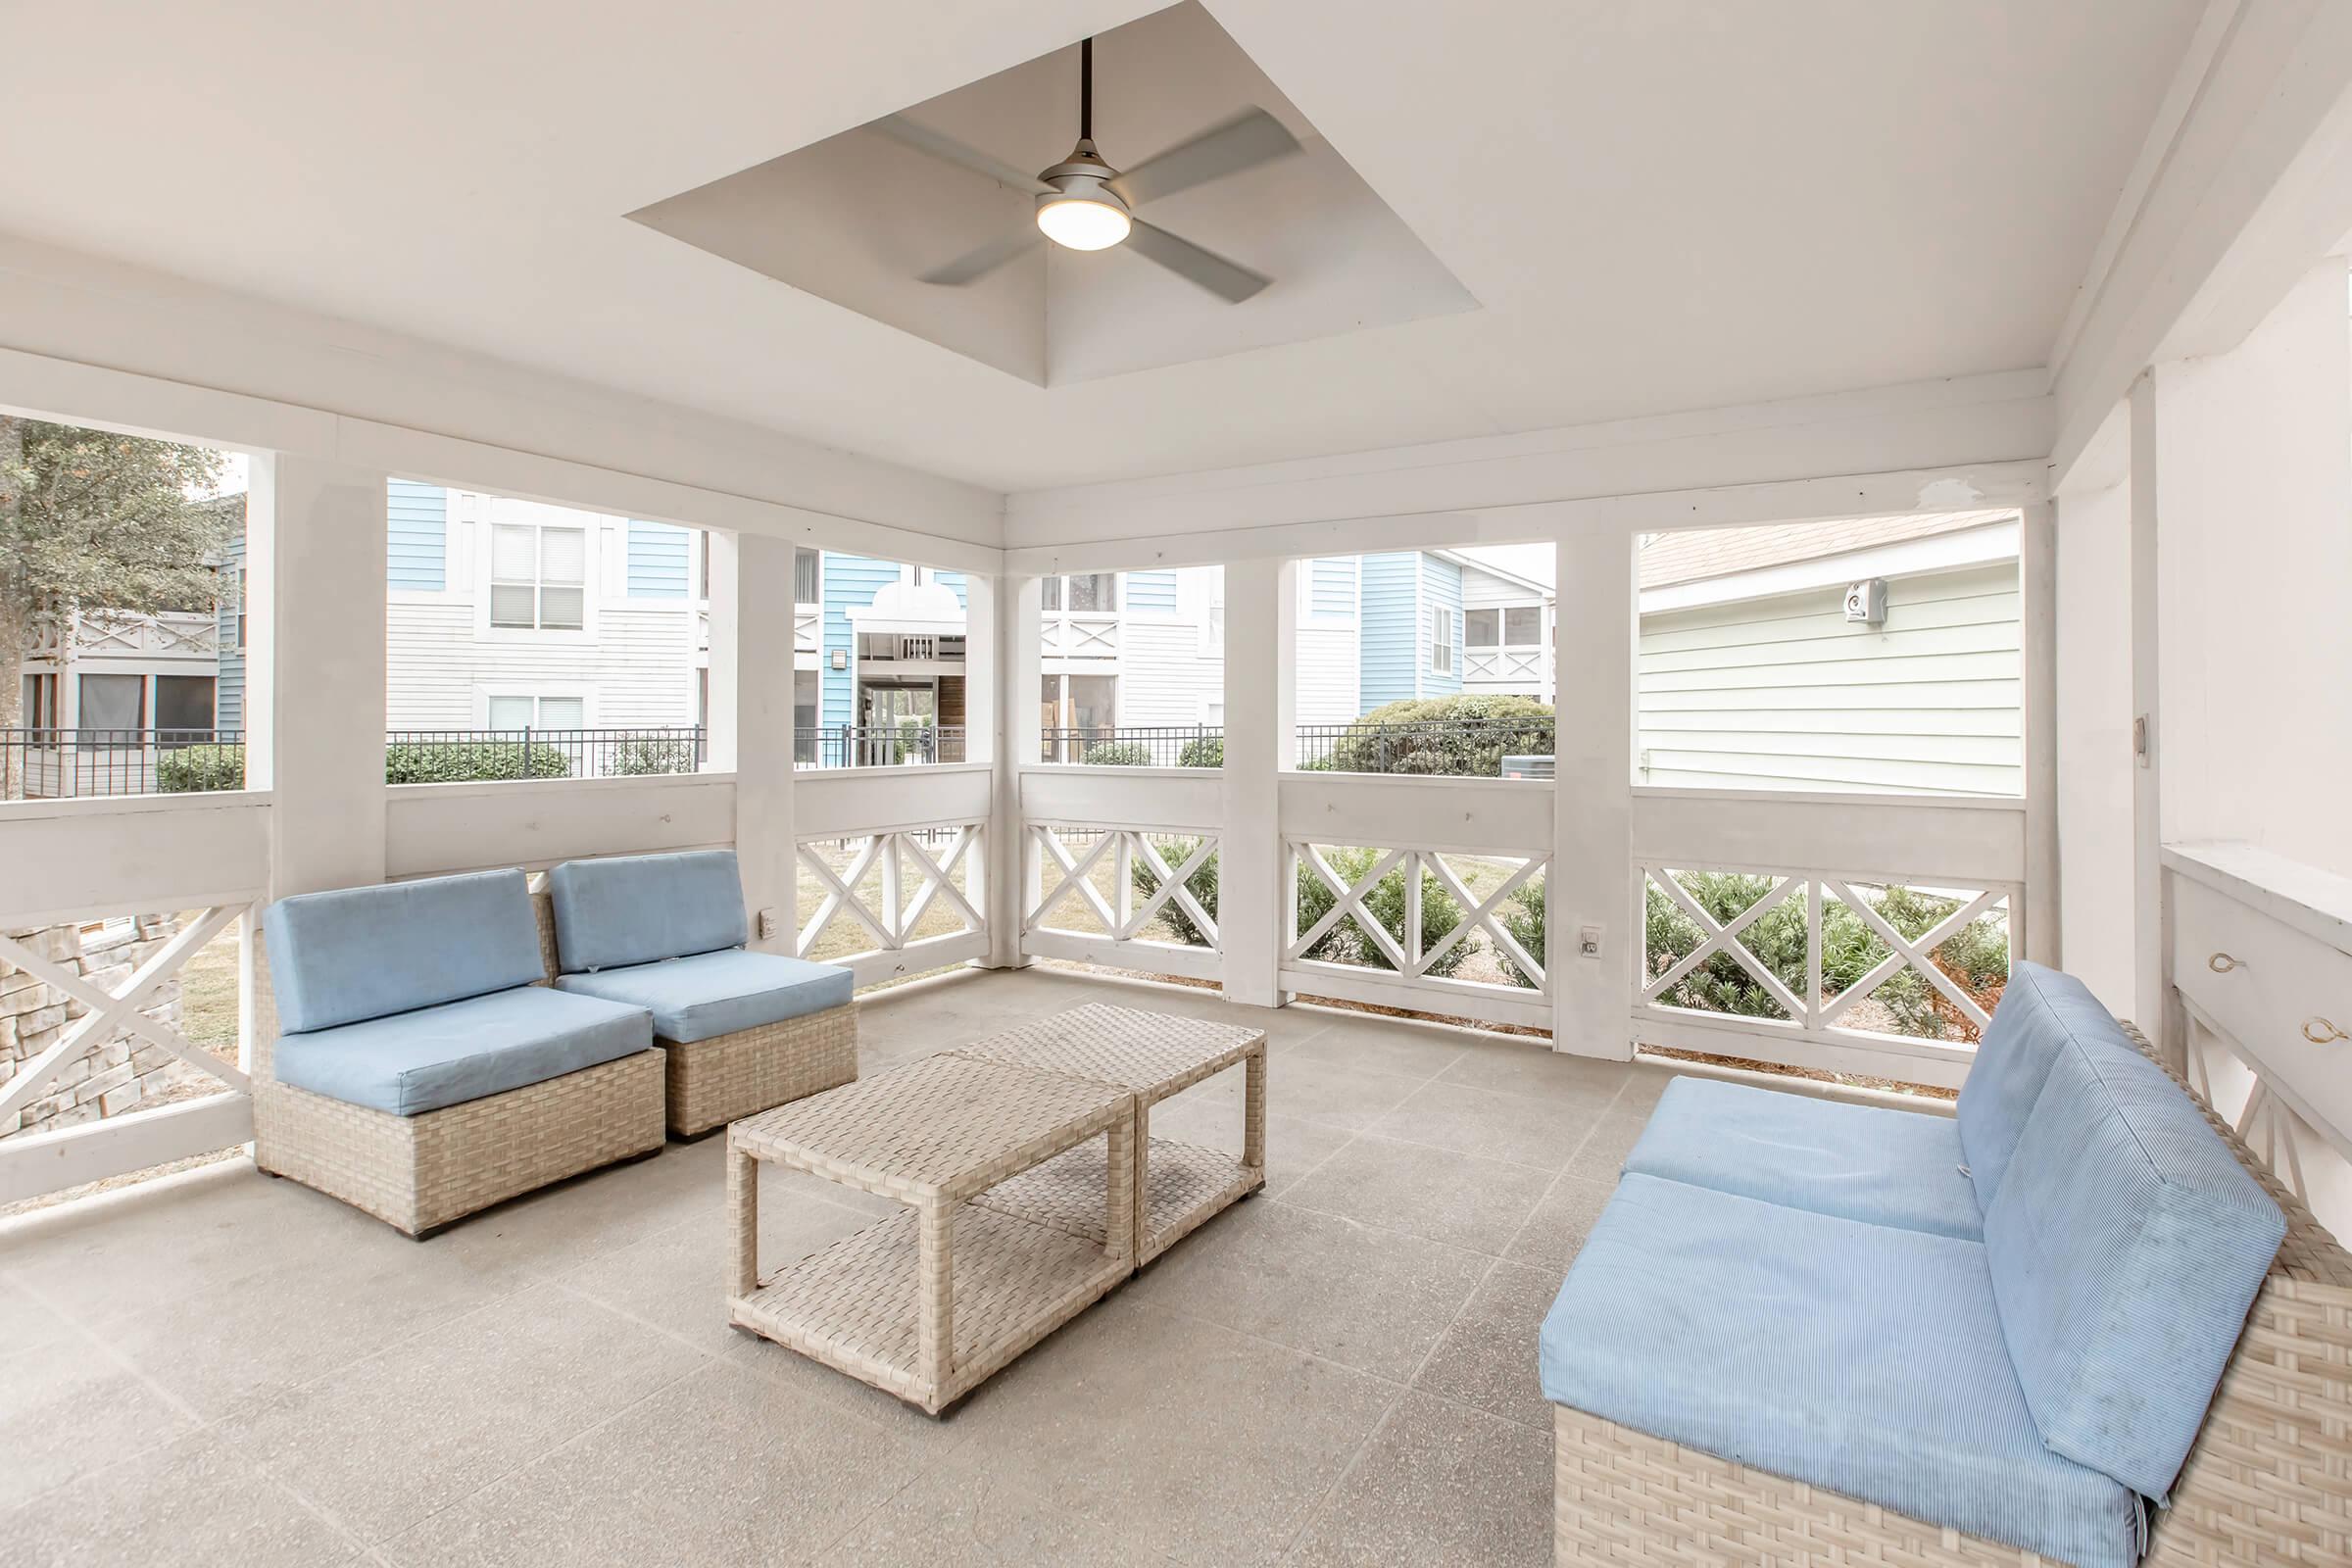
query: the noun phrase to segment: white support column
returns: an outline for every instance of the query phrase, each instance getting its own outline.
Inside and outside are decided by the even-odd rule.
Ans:
[[[2025,956],[2055,968],[2061,961],[2061,899],[2058,834],[2057,627],[2056,545],[2053,507],[2044,502],[2022,509],[2021,548],[2024,760],[2027,840],[2025,907],[2014,914],[2021,921]]]
[[[1292,998],[1278,986],[1288,905],[1279,818],[1280,770],[1295,752],[1294,697],[1297,634],[1297,564],[1251,560],[1225,566],[1224,694],[1225,727],[1217,917],[1226,999],[1261,1007],[1285,1005]]]
[[[1560,701],[1556,710],[1553,858],[1547,880],[1547,972],[1552,982],[1554,1050],[1620,1060],[1632,1056],[1631,1012],[1635,947],[1643,939],[1632,893],[1632,772],[1634,738],[1634,661],[1638,627],[1635,534],[1623,529],[1565,534],[1557,544],[1555,573],[1557,606],[1555,667]],[[1595,957],[1580,953],[1580,930],[1597,926],[1600,950]]]
[[[985,649],[985,662],[967,684],[968,757],[991,763],[991,808],[982,848],[982,882],[975,902],[989,924],[990,951],[978,967],[1020,968],[1030,961],[1022,952],[1021,925],[1031,874],[1019,801],[1020,763],[1039,757],[1040,713],[1039,634],[1042,607],[1040,580],[1034,576],[967,576],[967,658]]]
[[[798,932],[797,866],[793,809],[794,713],[793,541],[765,536],[712,531],[709,534],[710,628],[709,702],[709,768],[735,773],[735,848],[753,922],[755,950],[790,955]]]
[[[2133,883],[2130,901],[2134,977],[2132,1004],[2135,1019],[2163,1054],[2179,1065],[2183,1046],[2171,1022],[2162,861],[2159,641],[2157,403],[2153,375],[2141,374],[2130,393],[2130,437],[2132,709],[2135,749],[2132,806]]]
[[[306,457],[281,454],[257,459],[252,466],[246,564],[249,600],[247,708],[248,788],[271,790],[271,897],[383,881],[386,867],[386,474]]]

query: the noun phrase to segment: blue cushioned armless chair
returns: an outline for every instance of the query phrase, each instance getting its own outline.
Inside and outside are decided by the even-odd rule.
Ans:
[[[656,1152],[662,1146],[663,1068],[648,1008],[557,991],[545,985],[524,874],[511,869],[283,898],[265,913],[266,960],[257,966],[254,1095],[256,1164],[340,1199],[420,1239],[469,1212],[598,1166]]]
[[[858,1029],[850,970],[744,949],[751,933],[734,852],[706,851],[571,860],[554,867],[537,905],[546,974],[563,993],[643,1007],[652,1014],[655,1042],[666,1055],[667,1128],[680,1139],[701,1136],[736,1119],[856,1079]]]

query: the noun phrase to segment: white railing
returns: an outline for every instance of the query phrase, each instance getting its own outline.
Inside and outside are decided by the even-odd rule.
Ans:
[[[1296,992],[1489,1021],[1547,1028],[1552,1024],[1547,955],[1542,949],[1544,883],[1550,858],[1543,853],[1465,852],[1425,847],[1333,846],[1286,836],[1284,872],[1287,891],[1281,984]]]
[[[1048,659],[1113,659],[1118,654],[1120,645],[1120,620],[1116,613],[1079,613],[1046,614],[1041,624],[1041,657]]]
[[[821,611],[818,607],[804,606],[795,608],[795,653],[814,653],[818,651]]]
[[[982,876],[982,822],[976,820],[934,827],[878,831],[861,836],[802,839],[796,844],[806,916],[795,943],[798,956],[848,967],[860,987],[982,956],[988,948]],[[831,938],[838,925],[847,939]]]
[[[1634,924],[1644,936],[1632,1001],[1637,1039],[1644,1044],[1954,1086],[1963,1078],[2010,962],[2022,955],[2017,910],[2023,886],[2007,881],[1924,887],[1814,866],[1699,865],[1645,858],[1634,865]],[[1958,941],[1978,967],[1971,970],[1960,953],[1939,962],[1940,952]]]
[[[1215,870],[1219,840],[1214,833],[1186,834],[1121,826],[1030,820],[1026,825],[1029,852],[1022,934],[1024,951],[1034,956],[1202,979],[1221,978]]]
[[[250,934],[261,904],[242,901],[211,906],[194,914],[113,989],[8,933],[0,931],[0,960],[33,977],[82,1010],[46,1049],[24,1060],[0,1088],[0,1125],[14,1126],[20,1114],[37,1107],[69,1068],[120,1038],[158,1049],[220,1085],[219,1093],[112,1116],[92,1106],[93,1119],[53,1131],[27,1131],[0,1139],[0,1203],[232,1146],[252,1138],[252,1111],[243,1022],[237,1062],[232,1063],[191,1042],[177,1026],[148,1012],[195,955],[242,918],[244,955],[251,952]],[[250,993],[243,980],[247,959],[240,956],[240,996]]]
[[[1544,674],[1545,651],[1539,647],[1471,649],[1465,651],[1464,673],[1468,683],[1502,683],[1540,685]]]

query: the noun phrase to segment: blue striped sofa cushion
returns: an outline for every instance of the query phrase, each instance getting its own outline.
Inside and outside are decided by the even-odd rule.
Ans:
[[[632,965],[743,946],[750,934],[736,855],[730,850],[602,858],[563,862],[551,871],[548,878],[562,970],[567,973]]]
[[[263,916],[279,1028],[290,1033],[321,1030],[529,984],[545,976],[527,886],[520,870],[503,870],[343,889],[281,898]]]

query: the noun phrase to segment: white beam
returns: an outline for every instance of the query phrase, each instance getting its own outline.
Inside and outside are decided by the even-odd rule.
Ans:
[[[253,464],[247,532],[249,620],[246,705],[248,786],[272,791],[270,896],[382,882],[386,871],[386,473],[282,452]]]
[[[709,536],[710,573],[710,768],[734,773],[734,841],[754,927],[754,948],[790,954],[796,931],[797,850],[794,829],[794,618],[773,609],[791,604],[795,546],[783,539],[712,531]],[[761,935],[761,911],[767,911],[767,935]]]
[[[1224,697],[1226,721],[1223,769],[1218,918],[1226,998],[1256,1006],[1276,1006],[1291,1000],[1277,980],[1285,934],[1284,856],[1280,831],[1280,768],[1292,745],[1297,637],[1297,564],[1257,559],[1225,567]]]
[[[1630,532],[1564,534],[1556,549],[1556,654],[1561,701],[1555,729],[1553,854],[1546,879],[1548,955],[1544,956],[1552,992],[1554,1050],[1628,1060],[1634,1048],[1629,1019],[1635,964],[1633,954],[1643,933],[1632,903],[1634,663],[1637,633],[1635,539]],[[1587,924],[1599,928],[1600,954],[1590,958],[1579,952],[1578,931]]]
[[[2179,1066],[2184,1059],[2182,1043],[2167,1038],[2168,996],[2162,858],[2161,785],[2164,739],[2161,723],[2159,576],[2158,406],[2153,376],[2142,375],[2131,386],[2131,536],[2130,580],[2132,667],[2131,694],[2135,750],[2132,816],[2133,880],[2130,899],[2133,960],[2132,1013],[2161,1053]]]
[[[2028,866],[2023,909],[2012,911],[2022,926],[2028,957],[2055,967],[2061,959],[2058,812],[2057,649],[2057,557],[2053,509],[2046,503],[2024,509],[2019,541],[2023,664],[2025,793]]]
[[[987,965],[994,968],[1023,967],[1028,961],[1022,945],[1022,918],[1041,891],[1028,846],[1021,800],[1021,765],[1039,757],[1042,716],[1040,698],[1041,582],[1034,575],[967,580],[968,649],[980,646],[981,627],[987,626],[990,661],[985,674],[990,693],[992,716],[984,755],[991,766],[987,837],[983,847],[984,885],[982,902],[991,938]]]

